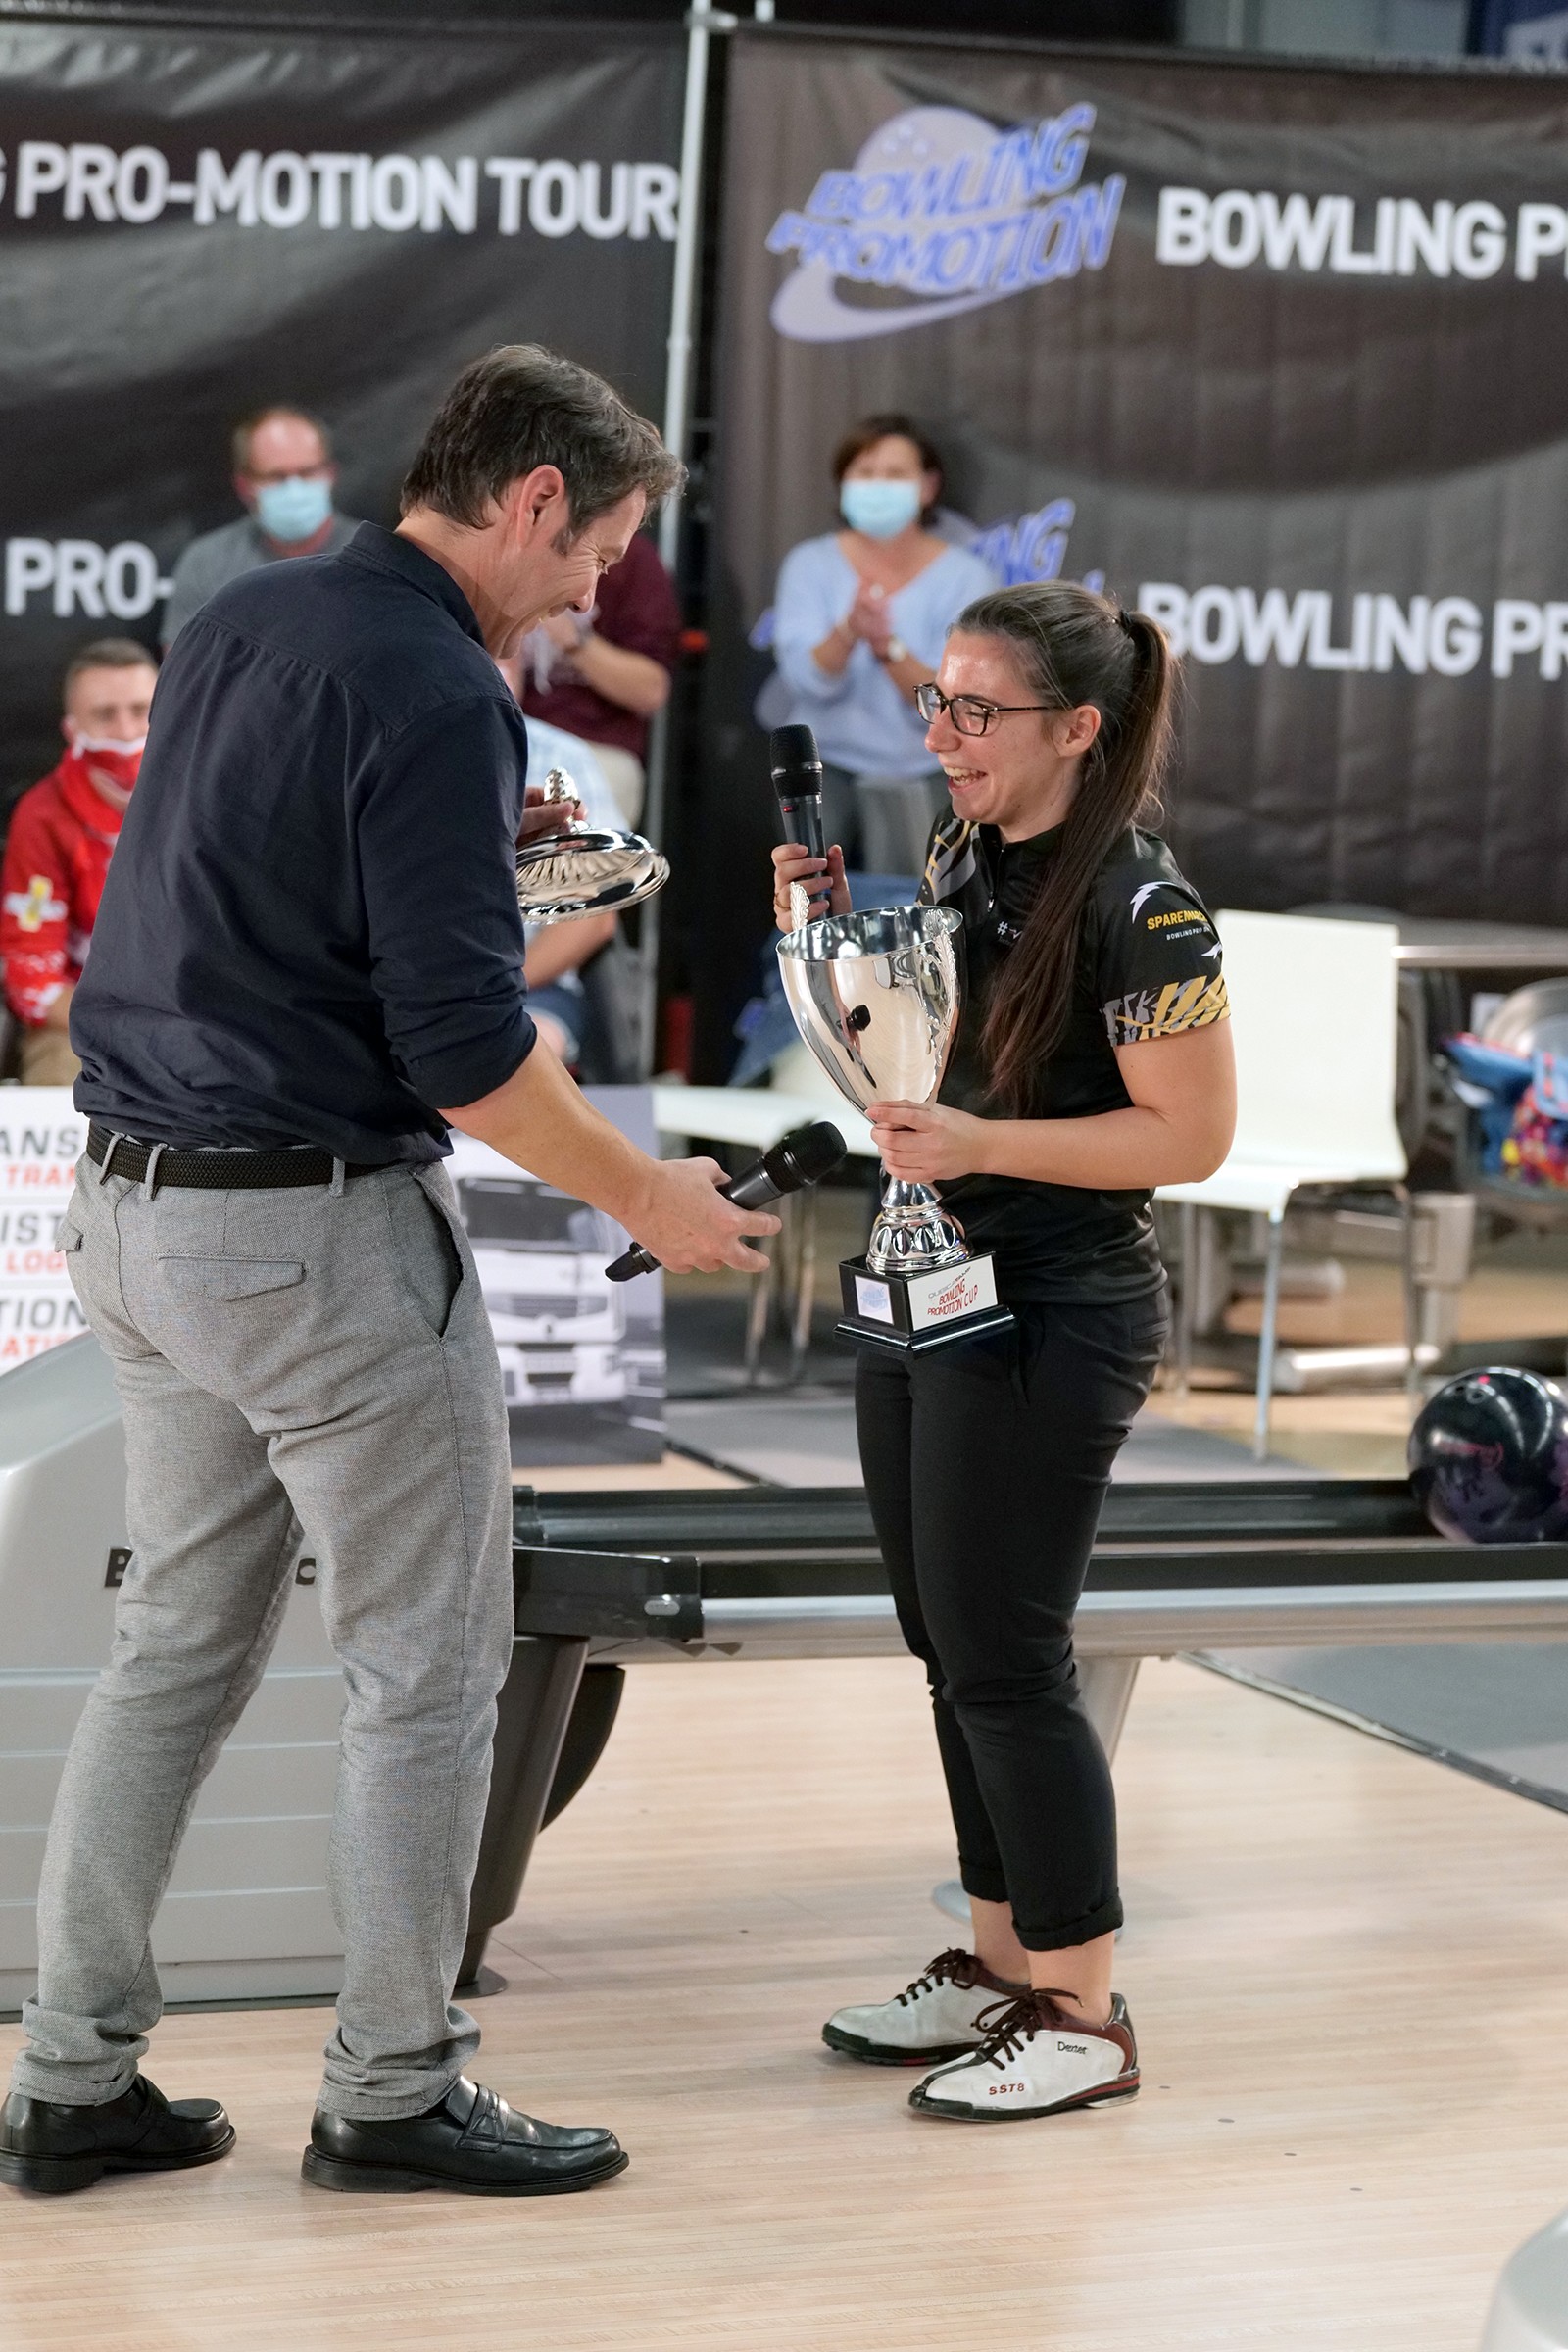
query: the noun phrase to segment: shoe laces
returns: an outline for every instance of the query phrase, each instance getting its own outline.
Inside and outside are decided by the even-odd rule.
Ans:
[[[1054,1988],[1033,1988],[1025,1994],[996,2002],[980,2012],[974,2023],[983,2039],[974,2057],[1001,2070],[1040,2031],[1063,2021],[1053,2005],[1057,1997],[1073,1997]],[[1098,2031],[1086,2025],[1081,2030],[1091,2032]]]
[[[979,1980],[980,1964],[976,1956],[958,1947],[953,1947],[938,1955],[905,1990],[896,1996],[899,2005],[910,2005],[924,1993],[935,1990],[944,1983],[950,1983],[961,1989],[971,1988]]]

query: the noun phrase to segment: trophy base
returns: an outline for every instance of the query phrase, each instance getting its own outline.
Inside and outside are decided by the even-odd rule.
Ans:
[[[844,1314],[836,1326],[836,1336],[909,1352],[921,1352],[949,1342],[1005,1328],[1014,1320],[1010,1311],[997,1302],[993,1258],[987,1253],[965,1258],[959,1265],[914,1274],[872,1271],[864,1257],[840,1263]]]

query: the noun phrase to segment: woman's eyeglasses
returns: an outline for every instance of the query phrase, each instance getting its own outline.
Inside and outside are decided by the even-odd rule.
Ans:
[[[973,696],[961,695],[950,698],[932,681],[916,688],[913,700],[918,712],[928,725],[945,712],[956,731],[965,736],[977,737],[987,735],[998,716],[1026,711],[1045,711],[1060,709],[1058,705],[1000,706]]]

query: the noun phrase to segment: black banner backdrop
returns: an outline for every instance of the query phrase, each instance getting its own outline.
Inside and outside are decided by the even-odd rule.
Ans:
[[[0,438],[7,471],[0,524],[0,794],[8,798],[58,758],[59,673],[74,647],[112,630],[154,641],[170,567],[189,538],[238,514],[228,483],[228,427],[239,414],[278,398],[320,412],[337,435],[343,512],[389,521],[403,470],[439,396],[464,362],[500,340],[541,340],[603,371],[643,411],[661,414],[676,218],[684,48],[678,27],[530,28],[424,34],[156,28],[0,23]]]
[[[828,454],[850,420],[880,408],[912,410],[947,456],[949,504],[975,519],[1004,577],[1083,576],[1153,611],[1189,658],[1185,754],[1170,831],[1213,903],[1273,907],[1341,899],[1440,915],[1568,921],[1568,90],[1547,78],[1018,53],[739,35],[731,62],[721,308],[721,503],[714,613],[756,625],[788,547],[834,524]],[[715,739],[726,756],[721,789],[762,852],[772,833],[760,741],[744,714],[759,672],[735,636],[714,656]],[[713,1007],[704,1059],[733,1057],[726,1025],[753,983],[766,885],[760,872],[750,901],[710,936],[698,1002]],[[735,897],[733,817],[724,856]]]

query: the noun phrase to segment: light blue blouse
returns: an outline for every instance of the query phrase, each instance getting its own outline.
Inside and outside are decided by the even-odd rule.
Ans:
[[[774,611],[774,650],[778,668],[793,696],[790,720],[813,728],[823,760],[854,773],[902,778],[929,772],[936,763],[924,746],[925,724],[862,641],[857,643],[843,673],[835,679],[819,668],[811,652],[847,614],[858,589],[858,577],[833,533],[802,543],[788,554],[779,572]],[[893,631],[936,672],[948,628],[967,604],[1001,585],[991,567],[967,550],[950,545],[916,577],[888,600]]]
[[[575,785],[587,824],[600,829],[624,829],[624,819],[598,760],[596,751],[588,742],[528,714],[524,720],[528,743],[528,781],[542,784],[551,767],[559,767]],[[580,994],[581,982],[577,969],[569,969],[547,985]],[[525,939],[531,942],[543,926],[533,924],[525,925]]]

